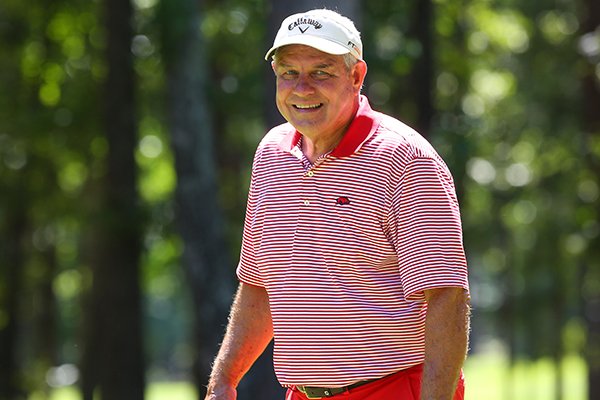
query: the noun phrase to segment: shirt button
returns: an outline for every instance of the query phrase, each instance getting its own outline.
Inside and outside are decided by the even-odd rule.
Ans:
[[[312,177],[314,174],[314,172],[312,171],[308,171],[307,174],[308,177]]]
[[[310,201],[308,200],[304,200],[304,205],[306,206],[310,205]]]

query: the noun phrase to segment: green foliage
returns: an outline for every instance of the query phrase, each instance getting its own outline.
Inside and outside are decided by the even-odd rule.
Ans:
[[[453,170],[459,191],[471,276],[474,311],[474,350],[492,338],[504,340],[514,358],[560,357],[561,351],[580,352],[586,337],[581,314],[581,295],[600,292],[597,269],[581,270],[599,233],[600,181],[586,160],[600,158],[600,135],[585,136],[582,121],[581,71],[587,67],[600,72],[598,59],[581,53],[579,2],[533,0],[529,2],[437,0],[431,30],[434,36],[434,122],[428,136]],[[43,359],[38,348],[19,352],[21,367],[36,365],[35,393],[43,392],[44,370],[55,364],[79,362],[81,305],[91,283],[89,256],[98,214],[99,181],[104,174],[107,145],[100,124],[105,41],[99,3],[82,1],[28,2],[9,0],[0,4],[0,233],[4,238],[13,234],[13,217],[25,209],[25,228],[20,241],[25,262],[25,281],[20,296],[24,301],[20,323],[24,334],[20,348],[33,343],[45,299],[40,293],[48,284],[56,302],[58,342],[54,356]],[[138,83],[139,140],[135,158],[139,169],[138,188],[150,222],[146,228],[143,282],[146,299],[147,347],[152,372],[161,376],[190,370],[190,306],[180,262],[183,247],[174,227],[173,195],[177,180],[165,118],[164,60],[182,45],[181,32],[165,32],[163,19],[175,19],[186,10],[177,8],[177,1],[135,0],[135,36],[131,44]],[[237,256],[253,150],[267,128],[264,108],[274,100],[270,66],[262,58],[271,38],[266,37],[269,3],[261,0],[206,1],[197,28],[203,35],[208,66],[205,88],[214,125],[219,173],[219,198],[228,221],[226,228],[233,258]],[[423,48],[415,33],[415,1],[363,1],[362,30],[369,71],[364,90],[376,108],[413,124],[419,112],[412,77]],[[6,304],[8,268],[0,264],[0,332],[9,322]],[[0,253],[10,253],[3,244]]]

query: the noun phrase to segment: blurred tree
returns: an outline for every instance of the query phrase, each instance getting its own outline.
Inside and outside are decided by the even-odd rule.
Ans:
[[[102,185],[102,206],[98,220],[98,234],[92,267],[93,273],[92,302],[89,312],[92,318],[88,318],[86,331],[95,333],[86,338],[85,373],[91,373],[89,366],[95,363],[97,375],[85,378],[84,399],[93,399],[93,388],[97,385],[102,399],[127,400],[143,399],[145,386],[145,367],[142,346],[140,271],[141,234],[143,223],[136,186],[137,167],[133,156],[137,143],[136,111],[134,95],[135,87],[131,47],[132,39],[132,6],[129,1],[105,0],[104,5],[104,17],[106,37],[106,72],[103,119],[108,147],[106,173]]]
[[[17,398],[27,392],[39,398],[61,382],[53,381],[50,367],[79,359],[76,339],[83,316],[86,341],[82,378],[88,400],[103,371],[117,372],[125,363],[105,358],[111,324],[129,331],[120,338],[139,336],[139,327],[125,325],[107,312],[138,312],[134,296],[142,229],[146,229],[143,264],[150,326],[148,349],[153,373],[181,373],[187,366],[187,291],[178,290],[179,239],[172,233],[171,196],[175,195],[178,228],[185,244],[183,260],[194,298],[198,355],[195,379],[202,384],[222,333],[235,275],[232,262],[237,255],[252,152],[267,129],[283,121],[275,106],[273,72],[261,56],[270,45],[281,20],[290,13],[325,6],[353,17],[361,28],[369,70],[364,89],[376,109],[388,112],[422,131],[446,159],[456,179],[461,202],[473,292],[473,347],[476,352],[499,336],[514,361],[551,357],[555,360],[556,396],[561,392],[560,360],[565,352],[579,354],[587,332],[585,354],[589,367],[589,398],[598,398],[599,323],[598,210],[600,142],[598,123],[598,1],[592,0],[550,2],[546,0],[517,1],[322,1],[206,0],[202,2],[135,0],[127,23],[140,33],[135,36],[111,27],[124,21],[110,17],[103,28],[97,21],[99,3],[75,0],[53,2],[8,0],[0,2],[0,236],[0,351],[0,398]],[[100,52],[119,35],[120,54],[110,62],[130,70],[133,52],[140,96],[132,99],[131,74],[124,84],[110,82],[111,105],[100,118],[100,104],[109,101],[96,93],[112,67]],[[274,398],[281,392],[273,376],[269,349],[241,385],[240,398]],[[171,152],[164,148],[163,107],[168,109],[168,123],[180,186],[175,193]],[[155,52],[153,14],[161,10],[162,52]],[[81,314],[79,307],[80,293],[93,284],[93,307]],[[147,230],[139,206],[151,211],[152,225]],[[102,135],[100,121],[108,120],[116,134]],[[131,155],[135,146],[140,178],[135,176]],[[167,75],[168,104],[163,103],[163,80]],[[129,262],[119,255],[128,242]],[[117,204],[113,189],[127,198]],[[506,398],[512,397],[510,381],[506,382]],[[133,132],[139,119],[140,143]],[[137,373],[131,381],[140,386]],[[137,181],[141,197],[133,190]]]
[[[414,127],[424,136],[429,136],[432,123],[435,115],[435,111],[433,106],[434,84],[434,72],[436,69],[434,45],[434,32],[435,28],[434,21],[434,14],[435,8],[431,0],[421,0],[415,2],[414,18],[411,19],[412,23],[411,30],[419,46],[414,66],[410,74],[415,78],[411,80],[412,86],[411,94],[414,93],[417,113],[417,117]]]
[[[22,292],[25,285],[26,275],[25,271],[26,259],[25,239],[30,223],[27,211],[27,184],[20,176],[26,164],[26,155],[24,143],[18,132],[17,124],[11,120],[11,114],[17,111],[17,102],[2,96],[0,102],[0,235],[3,239],[0,243],[0,399],[9,400],[22,398],[25,392],[21,364],[19,360],[19,325],[22,306]],[[24,20],[18,12],[11,7],[0,5],[0,79],[0,93],[15,93],[20,87],[19,70],[9,61],[17,55],[27,36],[23,30]]]
[[[55,247],[50,226],[57,217],[56,198],[56,171],[46,145],[47,138],[39,134],[38,127],[48,122],[52,115],[43,105],[38,76],[49,66],[41,58],[49,59],[57,55],[49,42],[41,39],[40,28],[52,18],[55,8],[43,10],[34,5],[29,10],[16,3],[1,3],[0,8],[0,86],[0,146],[0,236],[4,238],[0,246],[0,399],[24,399],[32,389],[44,388],[43,375],[46,369],[57,362],[56,319],[55,297],[51,287],[57,266]],[[34,62],[37,71],[29,69]],[[22,110],[28,110],[35,118]]]
[[[20,308],[20,298],[23,287],[25,257],[22,244],[27,224],[27,220],[24,199],[20,197],[24,194],[22,189],[11,194],[12,200],[17,202],[11,205],[4,202],[3,206],[10,206],[10,214],[6,214],[1,227],[3,235],[7,240],[3,241],[0,251],[0,275],[2,283],[0,289],[0,399],[5,400],[21,399],[25,391],[21,374],[22,370],[17,359],[18,351],[18,343],[17,339]]]
[[[207,100],[207,71],[206,47],[200,32],[201,14],[201,3],[195,0],[163,0],[160,5],[163,52],[167,77],[167,103],[168,125],[175,161],[177,184],[175,196],[177,225],[183,242],[183,263],[191,290],[194,304],[195,327],[193,332],[197,358],[195,362],[194,375],[200,398],[205,396],[205,386],[210,370],[211,363],[222,337],[233,292],[233,267],[224,236],[224,222],[218,201],[216,161],[214,155],[214,132],[211,121],[210,104]]]
[[[583,14],[579,47],[584,58],[582,63],[583,117],[583,128],[586,136],[587,150],[586,159],[592,174],[595,178],[596,189],[600,186],[600,2],[592,0],[585,0],[582,9]],[[597,232],[595,237],[590,241],[585,262],[587,268],[584,274],[582,292],[585,319],[587,327],[587,338],[585,350],[585,355],[588,366],[588,399],[595,399],[600,398],[600,255],[600,236]],[[596,217],[596,231],[600,212],[600,201],[596,198],[596,206],[593,213]]]
[[[580,96],[576,70],[578,62],[576,53],[577,7],[571,3],[549,4],[544,1],[532,1],[517,7],[510,1],[493,3],[472,2],[462,12],[461,24],[464,34],[465,51],[460,53],[465,59],[444,65],[453,69],[440,72],[437,78],[438,97],[446,103],[458,93],[455,116],[444,115],[439,127],[459,140],[446,139],[440,142],[442,151],[450,155],[450,162],[457,160],[466,167],[464,203],[465,238],[471,261],[475,320],[495,323],[492,335],[501,333],[512,360],[551,357],[555,363],[555,399],[562,396],[561,362],[566,352],[581,351],[577,341],[565,340],[568,327],[576,326],[579,318],[577,285],[580,245],[577,188],[585,165],[576,156],[582,143],[578,123]],[[474,333],[487,334],[490,324],[474,326]],[[438,22],[438,30],[447,31],[453,27],[441,18]],[[460,91],[460,77],[466,77],[465,91]],[[542,84],[558,76],[562,78],[552,85]],[[506,397],[512,398],[511,385],[508,379]],[[468,144],[468,154],[463,152],[460,142]],[[477,335],[474,341],[475,349],[480,341]],[[454,73],[467,70],[467,75]]]

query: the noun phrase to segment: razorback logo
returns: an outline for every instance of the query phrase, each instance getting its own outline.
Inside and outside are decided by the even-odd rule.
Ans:
[[[350,204],[350,201],[348,197],[343,196],[336,198],[336,205],[346,205]]]

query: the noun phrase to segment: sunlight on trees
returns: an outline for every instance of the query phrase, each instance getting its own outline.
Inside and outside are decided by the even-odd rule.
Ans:
[[[425,83],[431,83],[433,111],[427,135],[452,169],[459,192],[470,268],[474,314],[472,346],[475,356],[493,350],[502,356],[514,388],[523,384],[524,363],[549,371],[543,385],[575,381],[561,369],[562,359],[583,361],[592,323],[597,320],[600,288],[596,250],[600,233],[599,131],[582,110],[592,104],[588,93],[600,85],[600,27],[587,28],[585,1],[553,2],[534,0],[528,2],[436,0],[430,30],[434,37],[432,49],[417,36],[416,1],[398,1],[361,2],[361,23],[369,71],[364,90],[375,107],[415,126],[423,112],[417,100]],[[0,365],[0,390],[10,378],[37,399],[46,399],[48,389],[82,382],[83,311],[95,279],[93,265],[111,252],[98,252],[96,245],[106,239],[97,231],[111,216],[102,205],[108,156],[117,149],[111,148],[100,122],[106,101],[102,84],[108,75],[106,31],[101,3],[59,0],[52,3],[8,1],[0,5],[0,231],[4,239],[0,252],[0,361],[15,359]],[[139,131],[133,143],[140,209],[131,212],[143,243],[140,279],[144,294],[145,351],[148,356],[148,375],[155,379],[191,379],[196,351],[193,335],[194,315],[215,313],[209,298],[203,313],[195,309],[191,284],[206,272],[206,265],[187,276],[181,267],[186,248],[177,223],[177,189],[182,183],[200,199],[214,195],[224,218],[219,228],[224,230],[227,258],[237,259],[253,150],[269,127],[266,116],[273,99],[272,74],[262,57],[268,42],[268,12],[274,5],[264,0],[204,2],[192,30],[201,41],[202,58],[187,57],[184,64],[202,65],[187,76],[194,88],[185,99],[177,92],[167,96],[168,76],[175,77],[173,58],[185,48],[185,36],[164,29],[166,25],[181,28],[176,10],[169,10],[167,0],[134,0],[133,32],[128,45],[136,81],[135,102]],[[213,164],[207,164],[204,142],[178,148],[198,151],[178,171],[168,107],[176,97],[183,108],[202,104],[187,125],[211,131]],[[214,167],[217,188],[200,192],[192,179],[181,172]],[[425,81],[417,72],[425,50],[432,50],[432,74]],[[225,284],[212,275],[203,277],[216,292]],[[221,273],[233,277],[236,261],[232,261]],[[205,211],[201,202],[192,202],[189,210]],[[572,362],[576,371],[587,373],[582,365]],[[210,334],[221,335],[221,326],[214,326]],[[194,94],[203,96],[205,101],[189,100]]]
[[[492,4],[484,4],[484,2],[474,2],[468,9],[467,13],[475,28],[475,37],[470,38],[469,45],[473,44],[473,49],[477,54],[486,48],[488,44],[501,50],[507,50],[516,53],[523,53],[529,48],[529,35],[528,31],[529,20],[518,11],[513,9],[508,9],[500,10],[489,7]]]

